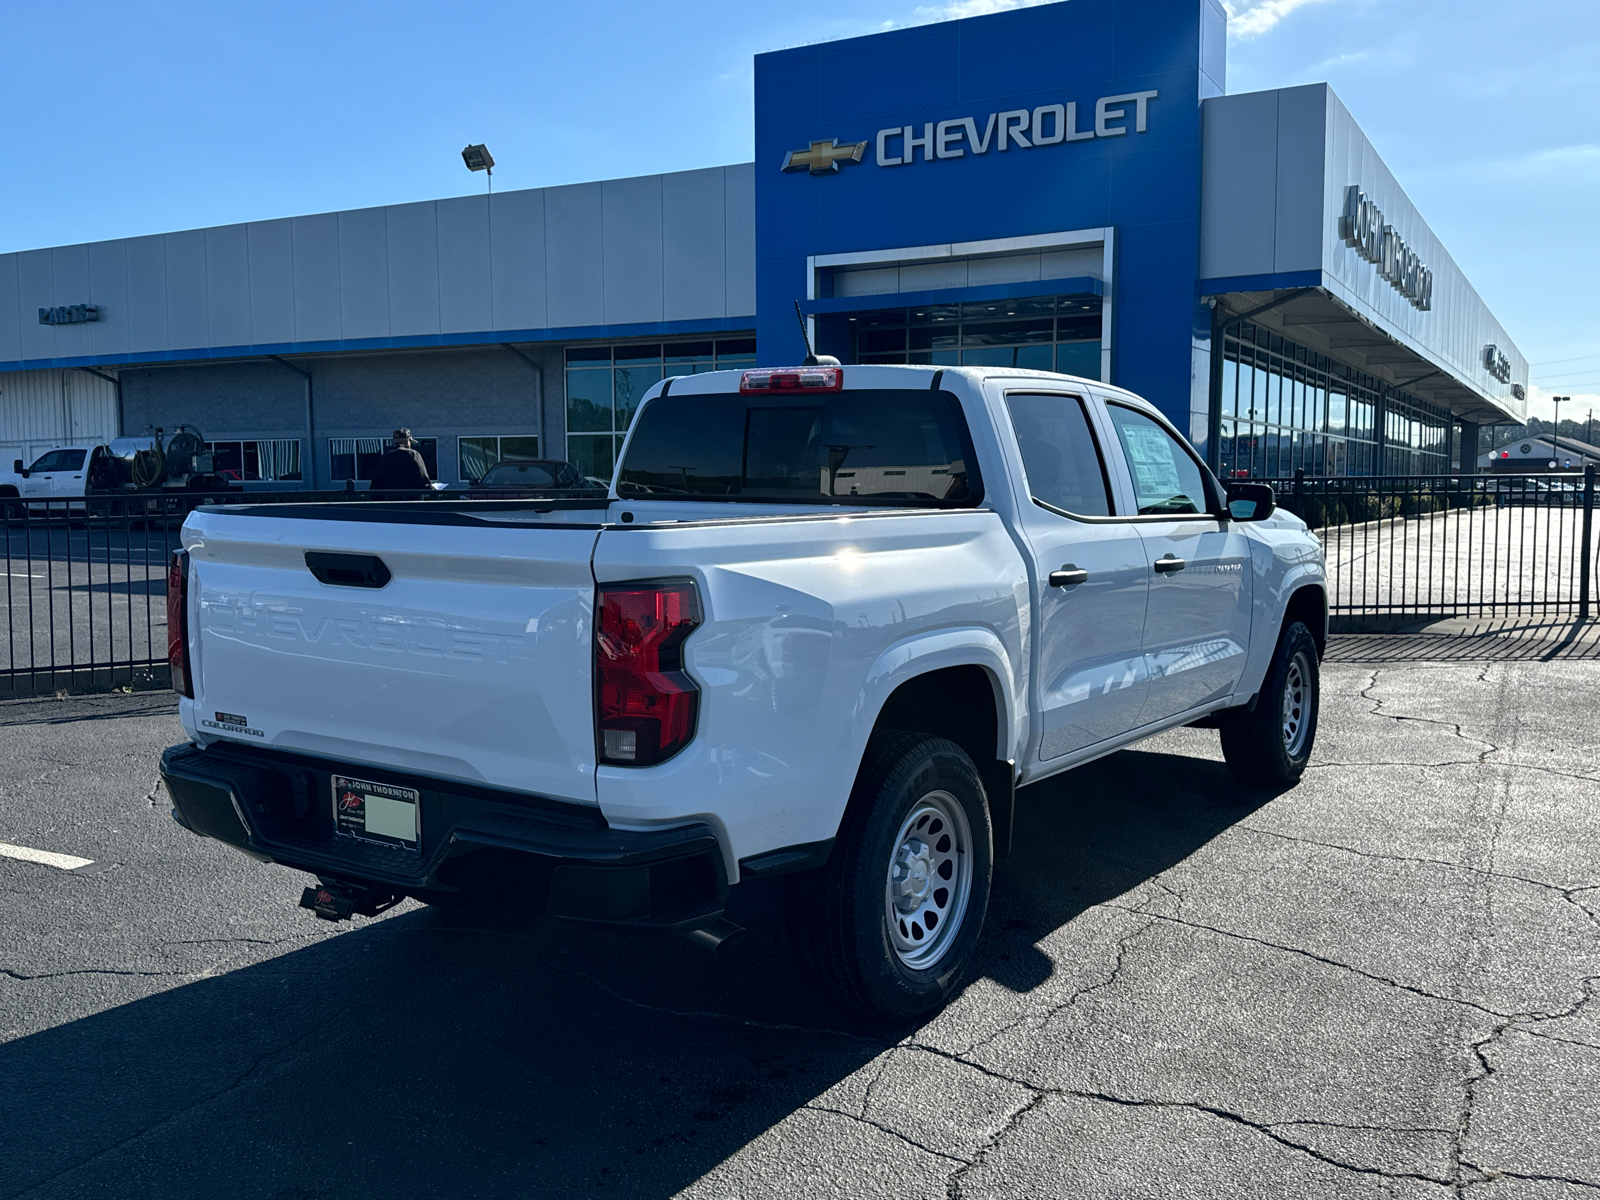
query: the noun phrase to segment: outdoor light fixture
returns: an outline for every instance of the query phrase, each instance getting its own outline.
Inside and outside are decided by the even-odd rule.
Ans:
[[[486,171],[488,180],[488,189],[492,194],[492,169],[495,164],[492,155],[484,144],[467,145],[462,152],[462,158],[470,172]]]

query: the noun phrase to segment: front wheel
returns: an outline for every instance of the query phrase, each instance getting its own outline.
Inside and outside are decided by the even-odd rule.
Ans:
[[[1311,632],[1302,622],[1290,622],[1282,631],[1253,713],[1236,710],[1223,713],[1220,723],[1222,750],[1228,766],[1241,782],[1262,786],[1291,786],[1299,780],[1309,762],[1317,726],[1320,689],[1317,648]]]
[[[993,867],[992,829],[984,787],[968,754],[948,740],[909,731],[877,734],[869,745],[829,863],[818,871],[790,877],[788,898],[791,929],[814,973],[843,1000],[875,1016],[897,1021],[918,1019],[936,1012],[952,996],[973,956],[987,911]]]

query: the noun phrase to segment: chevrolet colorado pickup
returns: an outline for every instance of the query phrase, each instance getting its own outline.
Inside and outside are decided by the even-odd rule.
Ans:
[[[553,917],[678,932],[713,947],[738,930],[723,914],[730,887],[784,874],[791,925],[817,974],[853,1004],[890,1019],[931,1013],[957,988],[983,926],[995,861],[1010,849],[1015,790],[1180,724],[1217,726],[1230,768],[1248,784],[1291,785],[1312,753],[1327,610],[1321,544],[1262,484],[1222,485],[1152,405],[1118,388],[1054,374],[1003,369],[822,365],[669,378],[645,396],[606,497],[201,507],[187,520],[169,578],[169,650],[187,743],[165,751],[161,770],[184,828],[318,877],[301,902],[329,919],[375,913],[409,895],[431,904],[538,901]]]

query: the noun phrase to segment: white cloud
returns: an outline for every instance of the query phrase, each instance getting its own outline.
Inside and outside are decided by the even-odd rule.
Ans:
[[[1323,0],[1259,0],[1253,3],[1248,0],[1223,0],[1230,18],[1229,33],[1236,37],[1246,39],[1258,36],[1271,30],[1293,11],[1310,4],[1323,2]]]
[[[1236,37],[1249,39],[1268,32],[1294,10],[1324,0],[1222,0],[1230,18],[1229,32]],[[947,0],[946,4],[918,5],[909,24],[919,24],[973,17],[1050,3],[1055,0]],[[893,27],[896,22],[884,22],[883,28]]]
[[[944,4],[917,7],[914,11],[914,19],[918,23],[958,19],[989,14],[1048,3],[1053,0],[952,0]]]
[[[1600,437],[1600,393],[1591,382],[1587,387],[1556,388],[1548,389],[1537,384],[1531,384],[1528,389],[1529,414],[1547,421],[1554,419],[1556,407],[1551,401],[1553,395],[1571,396],[1571,402],[1560,405],[1560,417],[1563,422],[1569,420],[1586,421],[1591,411],[1595,413],[1597,433]],[[1599,369],[1594,376],[1586,376],[1585,380],[1593,379],[1600,375]]]
[[[1309,4],[1320,3],[1325,0],[1222,0],[1230,18],[1229,32],[1238,38],[1253,38],[1269,31],[1293,11]],[[966,18],[1050,3],[1055,0],[947,0],[947,3],[917,6],[910,25]],[[884,28],[892,27],[896,22],[884,22]]]

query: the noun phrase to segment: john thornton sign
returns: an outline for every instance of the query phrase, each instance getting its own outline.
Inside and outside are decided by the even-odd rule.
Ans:
[[[1358,186],[1353,185],[1346,188],[1344,211],[1339,224],[1339,233],[1345,244],[1355,249],[1364,258],[1377,266],[1379,275],[1399,291],[1420,311],[1431,311],[1433,274],[1392,226],[1385,223],[1383,213]]]

